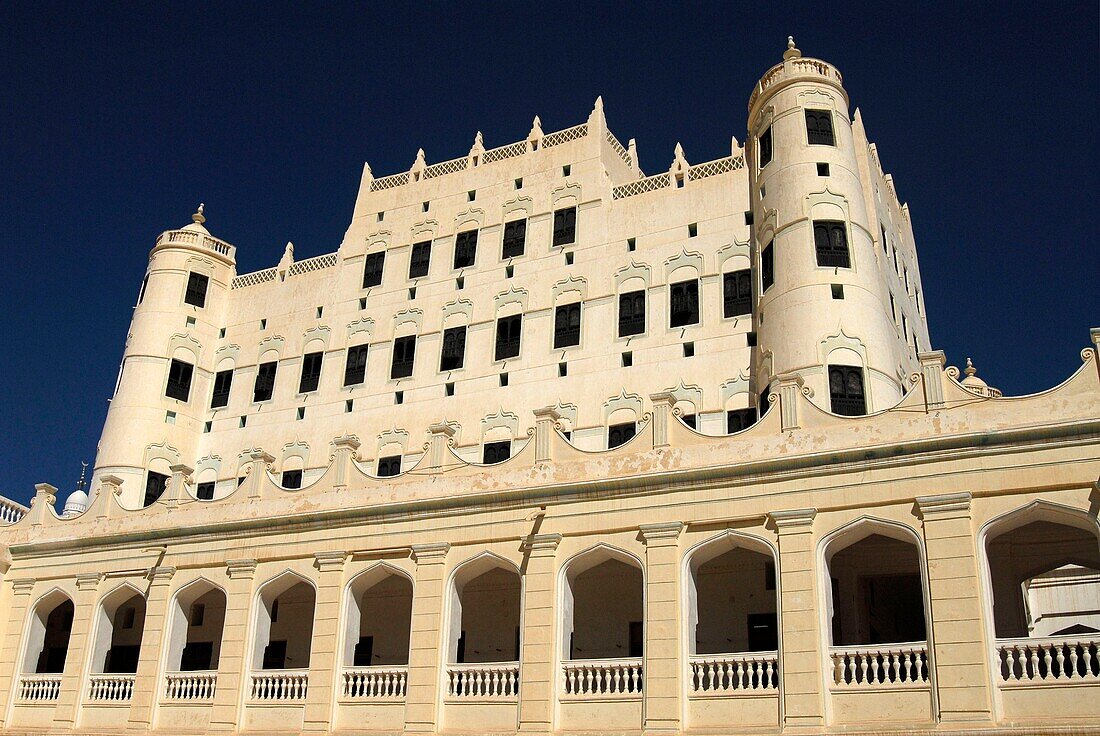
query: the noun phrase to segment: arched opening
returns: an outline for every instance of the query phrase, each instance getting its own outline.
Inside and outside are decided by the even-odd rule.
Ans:
[[[169,671],[178,672],[215,671],[218,667],[227,600],[223,590],[207,581],[198,581],[183,588],[177,595],[169,613],[170,619],[169,650],[167,667]]]
[[[93,672],[107,674],[136,674],[138,660],[143,633],[146,604],[144,596],[131,586],[124,585],[105,597],[102,602],[96,633],[96,642],[92,662]]]
[[[518,662],[520,647],[520,610],[521,582],[518,570],[506,561],[494,555],[483,555],[460,566],[454,573],[450,594],[450,627],[448,641],[448,662],[460,664]]]
[[[27,632],[28,640],[21,672],[28,674],[60,674],[64,670],[74,612],[74,604],[63,592],[54,591],[39,600],[33,609]]]
[[[300,576],[288,572],[266,583],[259,591],[255,642],[253,656],[253,669],[258,670],[308,669],[310,659],[316,595],[313,585]]]
[[[411,581],[404,575],[387,566],[380,565],[358,576],[349,587],[349,604],[343,661],[346,667],[391,666],[403,666],[408,665],[413,591]]]
[[[726,537],[714,541],[698,549],[689,559],[689,644],[691,654],[714,654],[776,651],[778,646],[776,570],[772,551],[762,544]]]
[[[633,556],[607,547],[598,547],[572,560],[566,567],[563,594],[562,658],[572,660],[642,658],[644,641],[643,612],[644,587],[641,565]]]

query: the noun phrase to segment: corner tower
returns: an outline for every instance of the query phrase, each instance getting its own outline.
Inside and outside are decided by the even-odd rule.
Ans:
[[[804,57],[790,38],[783,60],[759,80],[749,100],[748,157],[757,299],[756,308],[758,347],[752,360],[757,389],[762,392],[778,376],[793,373],[801,375],[820,408],[840,414],[857,415],[892,407],[901,397],[917,357],[891,316],[890,287],[884,274],[889,259],[876,247],[877,223],[866,164],[866,152],[859,149],[840,72],[828,62]]]

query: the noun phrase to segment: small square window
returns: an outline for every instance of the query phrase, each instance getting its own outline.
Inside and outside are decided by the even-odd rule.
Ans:
[[[239,427],[241,428],[245,428],[247,424],[247,417],[245,416],[241,416],[239,422]]]
[[[476,197],[476,190],[471,190],[467,193],[469,203],[475,201]]]
[[[746,342],[748,347],[755,347],[757,344],[757,334],[754,332],[746,333]]]
[[[514,188],[517,190],[521,189],[523,185],[523,180],[522,178],[518,178],[514,180]]]
[[[266,329],[267,325],[267,319],[263,317],[260,321],[260,325],[261,329],[262,330]]]
[[[621,357],[621,361],[622,367],[630,367],[633,365],[633,361],[632,352],[628,351],[622,353]]]
[[[168,410],[166,413],[165,423],[170,424],[175,424],[176,416],[177,416],[176,412]]]
[[[514,266],[508,265],[506,268],[506,278],[512,279],[514,275]]]
[[[347,399],[345,402],[345,413],[349,413],[353,411],[354,401],[353,399]]]
[[[569,176],[571,173],[571,165],[567,164],[562,167],[562,175],[565,176]]]
[[[204,424],[204,430],[203,428],[204,433],[207,433],[211,432],[212,428],[212,421],[206,421]]]
[[[426,212],[425,213],[429,211],[429,203],[430,202],[426,201],[422,203],[422,212]]]
[[[409,290],[409,299],[415,299],[416,295],[416,287],[410,287]]]
[[[687,358],[690,357],[694,357],[695,353],[695,349],[694,342],[685,342],[683,345],[683,357]]]
[[[456,290],[460,290],[464,289],[464,277],[457,277],[456,280]]]
[[[744,216],[745,225],[750,226],[754,225],[754,219],[752,211],[745,211]]]
[[[632,252],[636,250],[636,238],[627,238],[627,246],[628,252]]]
[[[835,300],[844,300],[844,289],[843,284],[832,284],[831,287],[832,298]]]
[[[683,188],[685,182],[684,177],[681,173],[675,177],[676,188]]]
[[[404,391],[396,391],[395,394],[395,404],[403,404],[404,398]]]
[[[215,486],[215,482],[206,482],[197,484],[196,491],[196,495],[199,500],[213,500],[214,496]],[[200,604],[195,604],[192,608],[192,626],[201,626],[203,617],[204,607]]]
[[[566,265],[574,265],[574,252],[566,252],[565,257]]]
[[[697,223],[692,223],[688,225],[688,236],[692,238],[697,237],[698,232],[698,228]]]
[[[316,309],[316,318],[320,319],[322,317],[323,313],[323,307],[319,306]]]
[[[560,362],[558,365],[558,373],[559,377],[563,377],[567,376],[568,372],[567,363],[565,362]]]
[[[367,305],[367,301],[365,297],[359,299],[359,309],[362,310],[366,309]]]
[[[509,380],[508,373],[501,373],[499,376],[499,382],[501,387],[509,386]]]
[[[305,414],[306,410],[305,407],[298,407],[297,409],[296,416],[297,420],[301,420],[305,418]]]
[[[820,162],[816,164],[818,176],[826,177],[830,175],[830,167],[829,163]]]
[[[378,212],[376,216],[377,220],[377,222],[382,222],[384,219],[384,212]]]
[[[196,322],[195,318],[190,316],[188,316],[185,321],[187,327],[191,327],[195,326]]]
[[[445,385],[445,396],[454,396],[455,390],[455,384],[452,382],[446,382]]]
[[[225,338],[226,334],[226,329],[227,328],[223,327],[219,329],[219,338]]]

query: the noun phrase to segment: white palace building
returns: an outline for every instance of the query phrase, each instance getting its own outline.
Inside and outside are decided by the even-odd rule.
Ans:
[[[1095,328],[1077,371],[1055,388],[1013,398],[948,365],[930,341],[911,219],[832,64],[803,56],[793,43],[748,94],[746,144],[733,140],[729,156],[693,165],[678,145],[667,171],[643,173],[633,139],[624,146],[607,126],[601,99],[580,125],[545,133],[538,119],[520,141],[487,150],[479,133],[467,155],[430,165],[421,150],[409,170],[378,179],[365,167],[350,225],[337,251],[297,262],[290,243],[275,267],[238,275],[234,246],[208,231],[202,206],[188,225],[157,236],[140,289],[87,493],[78,489],[57,513],[57,489],[41,483],[29,509],[6,500],[0,511],[0,731],[6,734],[240,733],[805,734],[888,732],[1100,733],[1100,375]]]

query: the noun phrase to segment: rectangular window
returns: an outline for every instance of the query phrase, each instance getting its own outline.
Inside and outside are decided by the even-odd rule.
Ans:
[[[137,304],[140,305],[143,301],[147,287],[149,278],[147,273],[143,278],[139,291],[138,299],[137,300]]]
[[[476,251],[478,232],[476,229],[460,233],[456,236],[454,256],[454,269],[473,267],[476,259]]]
[[[495,442],[485,443],[483,447],[483,464],[490,464],[502,462],[510,458],[511,440]]]
[[[829,374],[829,385],[832,413],[844,416],[860,416],[866,414],[866,408],[862,368],[849,366],[831,365],[828,370]]]
[[[759,167],[762,168],[769,164],[772,159],[772,133],[770,125],[759,137],[759,152],[760,160]]]
[[[321,373],[323,357],[323,352],[317,352],[308,354],[303,357],[302,369],[299,388],[299,393],[313,392],[317,390]]]
[[[840,221],[814,221],[813,226],[816,257],[818,266],[850,268],[850,260],[845,223]]]
[[[513,315],[508,317],[504,317],[497,320],[495,352],[494,360],[502,360],[517,357],[520,353],[521,322],[522,315]]]
[[[194,368],[192,364],[176,359],[172,359],[170,366],[167,383],[164,396],[182,401],[188,401]]]
[[[884,253],[888,254],[888,241],[887,234],[886,230],[884,226],[880,226],[882,242],[882,246]]]
[[[272,361],[259,365],[254,386],[254,402],[260,402],[270,400],[273,395],[277,370],[277,361]]]
[[[362,288],[368,288],[381,285],[383,277],[385,254],[384,250],[379,252],[371,253],[366,256],[362,286]]]
[[[773,243],[770,243],[761,250],[761,289],[763,293],[774,284],[774,266]]]
[[[393,351],[390,378],[394,379],[412,376],[415,353],[416,341],[416,336],[405,336],[407,337],[396,338],[393,343]]]
[[[143,503],[143,507],[148,507],[158,499],[162,495],[166,488],[169,476],[149,470],[147,474],[147,478]]]
[[[290,489],[297,489],[301,488],[302,482],[302,470],[287,470],[282,472],[281,479],[281,484],[283,488]]]
[[[620,446],[628,441],[636,435],[636,422],[629,422],[609,426],[608,431],[608,449]]]
[[[732,410],[727,411],[727,433],[731,434],[746,429],[751,426],[756,422],[756,408],[746,408],[748,409]]]
[[[505,224],[504,231],[502,251],[502,258],[506,259],[521,256],[525,252],[526,219],[522,219],[511,222]]]
[[[751,269],[743,269],[738,271],[728,272],[723,275],[723,313],[726,318],[751,314],[752,305],[751,292]]]
[[[576,207],[555,210],[554,215],[553,245],[557,246],[575,243],[576,216]]]
[[[368,345],[362,345],[348,347],[343,385],[348,386],[362,384],[365,380],[365,376],[367,361]]]
[[[577,303],[558,306],[555,311],[554,340],[553,347],[556,349],[580,345],[581,303]]]
[[[440,364],[440,371],[450,371],[462,368],[464,364],[464,356],[466,341],[466,326],[448,328],[444,330],[443,337]]]
[[[409,277],[411,279],[423,277],[427,275],[429,270],[431,253],[431,240],[413,244],[410,258]]]
[[[196,495],[199,500],[213,500],[215,487],[215,482],[206,482],[202,483],[199,483],[196,488]]]
[[[209,280],[208,276],[190,271],[185,294],[185,303],[191,305],[201,308],[205,306]]]
[[[699,323],[698,280],[694,279],[672,284],[670,290],[670,327],[680,327]]]
[[[827,110],[814,110],[806,109],[805,113],[808,138],[808,143],[812,145],[824,145],[835,146],[831,112]]]
[[[379,477],[390,477],[398,475],[401,470],[401,455],[393,456],[382,457],[378,459],[376,472]]]
[[[644,333],[645,329],[645,290],[639,290],[619,295],[619,303],[618,336],[623,337]]]

